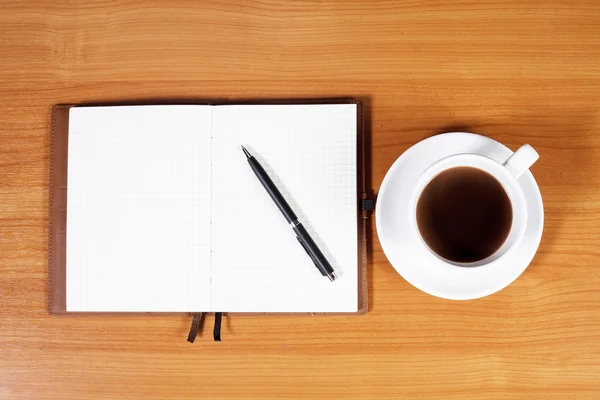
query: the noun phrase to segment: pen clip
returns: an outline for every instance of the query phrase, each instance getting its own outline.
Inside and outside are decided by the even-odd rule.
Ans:
[[[297,236],[296,237],[296,238],[308,255],[315,265],[320,271],[320,268],[318,268],[318,264],[317,263],[313,257],[308,250],[308,249],[302,240]]]

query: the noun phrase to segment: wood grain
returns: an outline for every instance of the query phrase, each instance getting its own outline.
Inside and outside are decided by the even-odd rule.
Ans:
[[[56,399],[313,398],[566,399],[600,398],[600,134],[600,4],[595,1],[345,1],[154,1],[128,0],[45,2],[1,0],[0,13],[0,399]],[[354,95],[366,103],[372,160],[370,179],[375,193],[392,162],[411,145],[438,132],[460,129],[485,134],[515,149],[524,142],[532,144],[542,156],[533,169],[545,202],[546,224],[540,250],[530,267],[511,287],[484,299],[454,303],[427,296],[405,282],[386,261],[374,231],[370,229],[370,313],[363,317],[232,317],[225,320],[222,344],[210,341],[211,318],[194,346],[184,342],[191,320],[177,317],[106,318],[48,317],[47,312],[47,221],[50,108],[55,103],[164,99],[304,98]]]

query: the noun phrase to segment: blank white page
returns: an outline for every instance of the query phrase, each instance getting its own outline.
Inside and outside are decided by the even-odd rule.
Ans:
[[[245,312],[355,312],[358,308],[357,206],[356,176],[357,108],[355,104],[339,105],[249,105],[213,107],[212,254],[212,311]],[[245,146],[262,164],[331,263],[339,277],[334,283],[322,276],[298,242],[291,228],[252,172],[241,150],[240,145]]]
[[[125,106],[121,107],[84,107],[70,109],[68,164],[67,249],[67,311],[137,312],[201,311],[210,309],[210,264],[211,108],[207,106]]]

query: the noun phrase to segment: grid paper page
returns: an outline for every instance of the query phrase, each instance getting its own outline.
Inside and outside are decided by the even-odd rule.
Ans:
[[[332,105],[270,105],[218,106],[213,108],[213,162],[212,197],[213,219],[212,310],[234,312],[352,312],[358,309],[356,157],[356,104]],[[293,232],[248,165],[239,145],[244,145],[260,161],[335,269],[339,278],[334,283],[322,276],[297,241]]]
[[[70,112],[68,170],[67,243],[67,310],[119,312],[152,311],[156,312],[209,310],[210,306],[210,243],[211,109],[207,106],[126,106],[73,108]]]

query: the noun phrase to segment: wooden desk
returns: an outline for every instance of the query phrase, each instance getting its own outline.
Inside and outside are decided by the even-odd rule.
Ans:
[[[255,1],[166,2],[133,0],[72,3],[0,1],[0,399],[50,399],[317,398],[564,399],[600,399],[600,4],[595,1],[436,2],[416,1]],[[403,280],[388,263],[371,228],[370,289],[371,312],[365,317],[243,317],[225,319],[222,344],[211,341],[209,318],[204,334],[192,346],[184,340],[191,320],[177,317],[97,318],[49,317],[47,313],[47,216],[50,108],[57,103],[182,98],[300,98],[355,95],[366,103],[372,155],[371,181],[375,193],[392,162],[411,145],[437,132],[461,129],[489,135],[515,149],[526,141],[538,150],[542,158],[533,168],[546,205],[546,225],[540,250],[531,266],[512,286],[488,298],[467,302],[444,301],[422,293]]]

